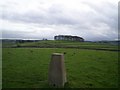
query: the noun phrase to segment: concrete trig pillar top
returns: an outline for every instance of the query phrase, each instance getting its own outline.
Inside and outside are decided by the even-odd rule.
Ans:
[[[64,54],[60,53],[54,53],[51,55],[57,55],[60,56]]]

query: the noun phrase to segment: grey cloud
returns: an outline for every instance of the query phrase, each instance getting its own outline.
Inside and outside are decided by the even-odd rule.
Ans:
[[[4,7],[3,10],[3,14],[2,19],[4,20],[8,20],[11,22],[21,23],[28,24],[32,23],[37,24],[39,25],[44,24],[45,27],[47,27],[47,25],[51,25],[50,26],[54,25],[59,28],[62,24],[62,26],[63,28],[60,28],[62,30],[64,27],[66,30],[70,31],[71,34],[78,35],[85,37],[85,39],[90,40],[101,40],[106,39],[110,40],[118,38],[117,37],[117,26],[118,24],[117,19],[118,21],[117,14],[117,6],[115,6],[111,3],[107,3],[107,2],[102,5],[102,7],[89,2],[85,2],[84,4],[86,4],[93,10],[91,11],[82,13],[78,11],[74,11],[68,10],[63,6],[59,4],[54,4],[50,6],[47,10],[45,9],[38,11],[28,11],[24,13],[20,13],[4,10]],[[3,32],[3,37],[14,37],[33,38],[42,38],[44,37],[39,35],[33,36],[27,35],[27,33],[25,34],[16,30],[15,32],[7,31]],[[58,31],[59,29],[48,27],[54,29],[55,34],[52,34],[48,36],[47,34],[49,34],[46,32],[45,31],[46,38],[53,38],[53,35],[57,34],[56,33],[60,34],[62,33]],[[102,31],[97,29],[100,28],[101,28],[108,32],[109,33],[104,33],[99,35],[92,32],[95,31],[100,32]],[[110,29],[106,30],[105,29],[106,27],[101,26],[104,24]],[[69,33],[65,33],[63,34],[67,34]],[[37,28],[42,27],[40,26]],[[6,8],[8,8],[7,6]],[[49,30],[47,31],[49,32]],[[76,17],[77,16],[79,17]]]
[[[6,19],[12,21],[18,21],[28,23],[35,23],[52,24],[73,24],[71,25],[76,24],[80,24],[86,22],[92,23],[94,26],[94,23],[98,22],[102,22],[107,24],[113,28],[115,28],[116,30],[117,25],[117,21],[116,23],[117,18],[116,11],[114,6],[110,4],[106,4],[102,7],[106,6],[104,10],[100,7],[98,7],[94,5],[87,3],[93,10],[95,10],[96,13],[91,12],[85,13],[83,13],[82,17],[77,20],[74,19],[78,17],[71,18],[64,10],[64,7],[58,5],[54,5],[50,7],[48,11],[43,11],[46,13],[42,14],[41,12],[37,12],[31,11],[21,14],[10,12],[6,13],[8,12],[3,12],[3,16],[2,19]],[[76,14],[74,13],[68,13],[74,16]],[[81,21],[82,18],[85,18],[84,21]],[[78,12],[77,14],[79,14]],[[81,14],[80,15],[81,17]]]
[[[57,9],[57,7],[50,7],[48,11],[44,11],[44,14],[40,13],[42,12],[37,12],[31,11],[21,14],[20,14],[13,12],[3,12],[3,14],[2,19],[9,20],[14,22],[18,22],[31,23],[35,23],[50,24],[76,24],[77,20],[76,22],[73,18],[72,20],[71,17],[64,15],[64,13],[65,12],[61,11],[65,9],[61,8],[63,9],[61,10],[62,9]]]
[[[35,39],[42,39],[44,37],[37,36],[33,36],[29,35],[30,33],[21,32],[16,30],[17,31],[4,30],[2,32],[2,38],[15,38],[26,39],[30,39],[34,38]]]
[[[117,17],[118,13],[117,14],[118,10],[116,9],[118,9],[117,5],[115,5],[111,3],[108,2],[104,3],[103,3],[102,7],[100,6],[98,6],[94,4],[89,2],[85,2],[85,4],[89,4],[87,5],[97,13],[93,14],[93,17],[91,21],[98,22],[106,23],[108,25],[112,28],[116,30],[117,30],[118,21],[117,23],[118,19],[118,15]]]
[[[6,31],[6,30],[2,30],[2,38],[20,38],[24,36],[23,33],[20,33],[16,31],[13,32],[13,31],[10,31],[8,30]],[[22,35],[23,35],[23,36]]]

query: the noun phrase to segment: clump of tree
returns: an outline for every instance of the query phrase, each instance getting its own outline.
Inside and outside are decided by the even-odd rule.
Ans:
[[[48,39],[44,38],[41,40],[45,40],[44,41]]]

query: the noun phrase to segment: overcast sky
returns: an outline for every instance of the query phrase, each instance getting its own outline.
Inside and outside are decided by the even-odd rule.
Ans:
[[[2,38],[10,38],[31,39],[41,39],[45,38],[50,39],[54,39],[55,34],[56,35],[76,35],[82,37],[86,40],[116,40],[118,37],[118,1],[120,0],[1,0],[0,5],[0,12],[2,12],[2,17],[0,17],[1,24],[0,31],[2,31]]]

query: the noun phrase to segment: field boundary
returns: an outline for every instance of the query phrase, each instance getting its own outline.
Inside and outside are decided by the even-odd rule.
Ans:
[[[2,47],[5,48],[65,48],[78,49],[84,49],[91,50],[95,50],[108,51],[112,51],[119,52],[120,50],[112,49],[108,49],[96,48],[86,48],[74,47],[47,47],[35,46],[22,46],[18,47],[16,46],[14,47]]]

